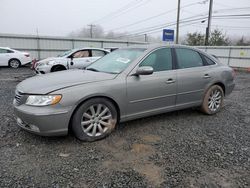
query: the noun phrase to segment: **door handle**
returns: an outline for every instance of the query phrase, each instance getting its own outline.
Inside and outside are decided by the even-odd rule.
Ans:
[[[206,79],[208,78],[210,78],[212,77],[208,74],[206,74],[202,77]]]
[[[176,81],[171,78],[169,79],[164,83],[169,84],[171,84],[175,82]]]

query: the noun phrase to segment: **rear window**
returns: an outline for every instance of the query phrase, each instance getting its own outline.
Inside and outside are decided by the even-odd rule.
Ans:
[[[216,63],[213,61],[209,58],[205,56],[204,57],[204,58],[206,62],[207,65],[214,65]]]
[[[98,50],[92,50],[92,57],[101,57],[105,55],[106,53],[104,51]]]
[[[180,69],[187,68],[195,67],[199,67],[203,66],[203,61],[199,53],[191,49],[179,48],[177,48],[176,51],[177,58],[179,67]]]

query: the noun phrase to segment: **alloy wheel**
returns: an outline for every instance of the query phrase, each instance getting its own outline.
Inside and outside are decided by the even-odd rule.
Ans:
[[[106,105],[102,104],[96,104],[92,105],[83,113],[81,121],[81,126],[84,132],[89,136],[93,137],[97,137],[102,135],[108,131],[109,129],[113,127],[113,122],[112,124],[113,119],[112,116],[111,111]]]
[[[18,60],[11,60],[10,62],[10,66],[13,68],[18,68],[19,66],[20,65]]]
[[[208,107],[211,111],[215,112],[216,111],[220,108],[222,98],[222,94],[220,90],[216,89],[217,90],[213,90],[210,95],[208,101]]]

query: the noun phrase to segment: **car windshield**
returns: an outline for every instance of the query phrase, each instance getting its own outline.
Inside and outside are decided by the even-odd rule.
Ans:
[[[108,73],[117,74],[121,72],[127,68],[131,63],[132,62],[140,56],[146,49],[142,48],[133,48],[129,49],[120,49],[113,52],[105,56],[89,66],[85,69],[100,72],[104,72]]]
[[[63,57],[68,55],[74,51],[75,50],[69,50],[65,52],[63,52],[63,53],[58,55],[58,57]]]

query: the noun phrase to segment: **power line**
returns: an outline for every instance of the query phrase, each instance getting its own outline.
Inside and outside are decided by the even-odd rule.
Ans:
[[[98,23],[103,20],[112,16],[125,10],[126,10],[142,1],[144,0],[134,0],[132,1],[131,1],[125,5],[114,11],[106,15],[105,16],[94,21],[91,23]]]
[[[151,1],[152,0],[146,0],[144,3],[144,0],[138,0],[140,1],[136,0],[139,2],[135,4],[132,4],[134,5],[128,7],[128,8],[121,10],[115,11],[115,13],[111,15],[108,15],[99,20],[100,21],[106,18],[109,17],[109,19],[107,19],[101,22],[103,23],[101,24],[108,22],[109,22],[114,19],[115,19],[120,16],[130,11],[145,5]]]
[[[228,28],[234,30],[240,30],[245,29],[249,30],[250,28],[250,27],[244,27],[238,26],[234,26],[220,25],[211,25],[211,27],[215,28],[215,27],[219,28],[217,27],[224,28]],[[192,26],[195,26],[200,28],[204,28],[205,27],[197,24],[192,24]]]
[[[156,28],[160,26],[162,29],[162,27],[166,27],[173,24],[177,24],[176,23],[175,21],[171,22],[170,22],[156,25],[141,29],[137,30],[139,29],[131,31],[129,31],[133,33],[134,32],[140,32],[142,30],[150,30]],[[197,18],[197,16],[202,16],[200,15],[194,15],[196,16],[192,16],[187,18],[181,19],[181,22],[186,21],[190,19],[195,18],[196,21],[198,19],[199,20],[207,18],[207,15],[205,18],[204,16],[201,18]]]
[[[116,38],[127,37],[135,35],[139,35],[147,33],[148,34],[152,31],[160,30],[166,27],[173,26],[175,25],[175,22],[170,22],[170,23],[158,25],[153,27],[146,28],[135,31],[135,33],[131,33],[126,35],[122,35],[114,38]],[[188,18],[182,19],[180,22],[181,24],[186,23],[197,21],[199,21],[199,22],[205,19],[207,19],[207,16],[205,16],[193,19],[189,19],[192,18],[199,16],[197,15],[198,16],[193,16]],[[231,17],[224,17],[228,15],[216,15],[218,16],[212,16],[214,20],[215,19],[232,19]],[[242,19],[241,15],[234,15],[239,17],[233,17],[233,19],[238,19]],[[248,15],[244,15],[246,16],[242,18],[249,19],[250,17],[245,17]],[[233,16],[231,15],[229,15],[229,16]]]
[[[128,27],[141,23],[148,21],[166,14],[176,11],[178,9],[174,8],[176,9],[172,9],[166,12],[164,12],[154,16],[146,18],[147,19],[140,20],[136,22],[126,25],[112,29],[109,29],[113,31],[115,30],[119,30],[123,28]],[[244,10],[249,9],[250,9],[250,7],[238,7],[240,8],[220,9],[213,11],[213,13],[217,13],[223,11],[225,12],[226,11],[241,10],[246,9]],[[182,11],[184,7],[185,8],[196,4],[200,4],[201,2],[200,0],[199,2],[193,3],[186,5],[185,5],[182,7],[181,8]],[[192,14],[195,15],[194,17],[207,15],[203,13],[201,14],[197,14],[199,15]],[[185,10],[184,10],[185,12],[190,12]]]
[[[180,27],[183,27],[192,25],[198,23],[200,23],[200,21],[195,21],[197,22],[182,24],[184,23],[179,23],[181,24]],[[162,28],[152,31],[146,33],[148,34],[156,33],[162,30]],[[176,24],[173,24],[168,26],[168,27],[172,28],[170,29],[175,29],[176,28]],[[145,35],[143,34],[139,34],[141,33],[138,34],[134,35],[136,34],[131,35],[131,37],[135,37]],[[172,27],[169,26],[174,26]]]
[[[163,28],[171,26],[175,26],[176,24],[176,22],[171,22],[173,23],[170,23],[162,25],[158,25],[158,27],[150,28],[152,29],[144,30],[139,32],[139,30],[137,33],[124,35],[117,37],[118,38],[129,36],[140,34],[144,33],[146,33],[144,32],[149,33],[152,31],[163,29]],[[198,18],[190,20],[180,20],[180,24],[183,23],[191,22],[194,21],[198,21],[198,20],[200,21],[205,18],[208,18],[206,17],[201,17],[203,18]]]
[[[140,20],[130,24],[119,27],[113,29],[109,29],[113,31],[115,30],[119,30],[123,28],[128,27],[135,25],[139,23],[142,23],[153,19],[164,15],[168,14],[177,10],[177,8],[173,9],[172,9],[162,13],[149,17],[145,19]],[[203,4],[207,1],[199,1],[197,2],[196,2],[182,6],[181,9],[189,7],[195,5],[199,4]]]

